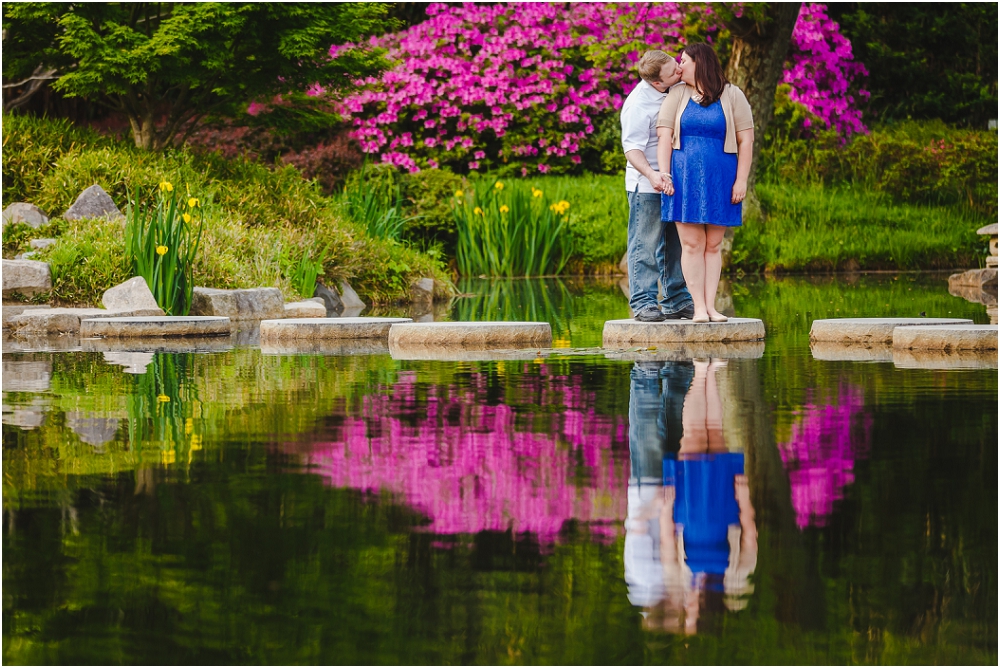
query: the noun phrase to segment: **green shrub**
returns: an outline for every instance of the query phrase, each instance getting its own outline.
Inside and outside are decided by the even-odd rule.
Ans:
[[[832,132],[823,132],[810,139],[790,139],[775,135],[761,153],[758,180],[763,182],[804,184],[821,182],[832,185],[851,183],[889,195],[895,202],[943,205],[962,204],[988,217],[997,216],[997,132],[956,129],[937,122],[907,122],[883,127],[867,135],[858,135],[845,145]]]
[[[406,298],[411,283],[421,277],[433,277],[444,295],[451,284],[438,255],[428,255],[389,240],[372,239],[347,217],[341,198],[323,197],[315,183],[303,179],[292,166],[274,168],[240,158],[228,159],[216,154],[195,154],[182,149],[156,153],[138,152],[132,145],[73,130],[69,124],[34,118],[5,116],[3,165],[6,193],[7,173],[18,185],[18,199],[32,202],[49,211],[62,211],[69,207],[82,190],[97,182],[122,206],[135,189],[153,189],[163,180],[173,183],[179,194],[197,193],[205,219],[201,249],[193,264],[193,284],[219,288],[278,287],[288,296],[298,297],[305,283],[291,280],[295,273],[282,258],[316,258],[315,248],[327,248],[322,274],[325,283],[347,278],[370,303],[384,303]],[[102,292],[133,275],[125,257],[124,226],[104,220],[66,222],[56,220],[59,243],[39,255],[53,262],[54,279],[53,296],[59,301],[77,304],[99,304]],[[16,252],[40,232],[14,231],[4,235],[4,253]],[[31,141],[12,136],[11,128],[27,128]],[[35,165],[38,177],[31,179],[26,164]]]
[[[343,201],[349,216],[372,237],[397,241],[401,238],[404,227],[414,216],[404,216],[404,208],[399,181],[401,177],[396,174],[395,170],[386,165],[375,167],[364,166],[348,179],[343,194]]]
[[[419,241],[441,241],[449,251],[453,251],[457,234],[452,210],[450,205],[455,191],[465,187],[462,178],[447,170],[439,169],[427,169],[402,177],[402,193],[409,211],[413,216],[406,224],[404,233],[406,238]]]
[[[50,120],[24,115],[4,114],[2,118],[3,132],[3,156],[2,179],[4,208],[15,201],[29,201],[41,190],[43,177],[61,155],[77,150],[82,146],[97,147],[108,145],[111,141],[90,130],[78,128],[65,119]],[[58,210],[41,207],[51,215]]]

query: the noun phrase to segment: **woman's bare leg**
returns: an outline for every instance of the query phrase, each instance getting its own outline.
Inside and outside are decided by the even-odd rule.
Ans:
[[[706,236],[705,244],[704,259],[705,272],[704,279],[704,296],[707,313],[710,317],[722,315],[716,310],[715,302],[722,269],[721,246],[724,239],[726,227],[714,225],[704,225]]]
[[[683,275],[693,302],[694,318],[707,318],[709,313],[708,308],[714,309],[714,305],[708,306],[705,301],[705,278],[706,228],[711,226],[699,224],[676,223],[676,227],[682,248],[681,262]]]

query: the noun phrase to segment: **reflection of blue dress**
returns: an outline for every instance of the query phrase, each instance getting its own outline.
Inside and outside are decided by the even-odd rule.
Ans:
[[[717,101],[707,107],[703,107],[692,99],[683,112],[680,123],[680,149],[672,151],[671,170],[675,192],[673,196],[663,195],[661,199],[661,220],[682,223],[705,223],[723,226],[740,226],[742,222],[742,203],[731,204],[732,191],[736,178],[738,159],[736,154],[724,152],[726,124],[721,102]]]
[[[728,566],[730,547],[728,541],[728,526],[739,523],[739,508],[735,496],[734,476],[744,473],[744,453],[718,453],[683,459],[665,458],[663,462],[664,485],[674,485],[676,490],[674,513],[675,524],[683,525],[684,546],[687,564],[693,573],[723,574]]]

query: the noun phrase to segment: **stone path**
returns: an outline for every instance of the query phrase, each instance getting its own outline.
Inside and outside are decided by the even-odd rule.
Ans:
[[[82,320],[80,326],[80,337],[133,338],[152,338],[229,335],[231,330],[231,322],[228,317],[202,316],[149,316],[144,317],[118,317]]]
[[[299,339],[309,340],[326,339],[387,339],[391,325],[411,322],[410,318],[346,317],[337,318],[293,318],[277,320],[265,320],[260,323],[260,342],[289,341]]]
[[[810,332],[810,341],[865,345],[892,344],[893,330],[898,327],[917,326],[965,325],[973,324],[971,320],[954,318],[845,318],[835,319],[813,320]]]
[[[892,344],[896,349],[940,350],[946,351],[955,350],[996,351],[998,347],[998,325],[984,325],[968,324],[964,325],[919,326],[899,327],[893,331]]]
[[[392,326],[389,333],[389,346],[394,355],[405,348],[414,350],[440,348],[452,348],[470,350],[481,350],[493,348],[547,348],[552,346],[551,326],[546,322],[495,321],[491,322],[445,322],[409,323]]]
[[[672,343],[757,341],[765,338],[765,330],[763,322],[759,319],[739,318],[730,318],[726,323],[695,323],[689,320],[669,320],[661,322],[649,323],[640,322],[633,319],[613,320],[605,322],[603,333],[603,347],[651,346]]]

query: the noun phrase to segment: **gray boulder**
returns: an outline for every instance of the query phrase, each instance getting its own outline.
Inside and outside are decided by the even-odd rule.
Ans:
[[[410,294],[411,302],[415,304],[429,304],[433,302],[434,282],[432,278],[425,277],[420,279],[411,285]]]
[[[322,300],[326,309],[328,317],[339,316],[344,310],[344,305],[339,293],[335,290],[317,281],[314,293],[314,297]]]
[[[160,309],[143,276],[137,276],[104,292],[102,302],[106,309],[112,311],[155,310]]]
[[[322,300],[311,300],[288,303],[284,304],[285,318],[326,318],[326,308]]]
[[[255,320],[285,318],[284,300],[281,291],[277,288],[259,288],[230,290],[195,287],[193,291],[191,311],[191,315],[225,316],[233,320]]]
[[[29,245],[32,249],[39,250],[47,248],[56,244],[59,240],[52,238],[41,238],[30,240]]]
[[[48,223],[49,219],[45,213],[39,208],[33,204],[21,202],[15,202],[2,211],[2,226],[5,228],[8,224],[25,223],[36,229]]]
[[[340,281],[339,285],[341,298],[345,310],[365,309],[366,305],[360,298],[350,285],[345,281]]]
[[[67,220],[90,219],[98,218],[124,219],[123,215],[111,198],[99,185],[95,184],[82,192],[74,203],[62,216]]]
[[[9,325],[10,320],[28,310],[51,309],[51,305],[16,304],[3,304],[2,309],[2,326],[5,330]]]
[[[50,265],[47,263],[30,260],[2,260],[2,296],[6,298],[16,293],[29,297],[41,293],[49,291],[52,287]]]

